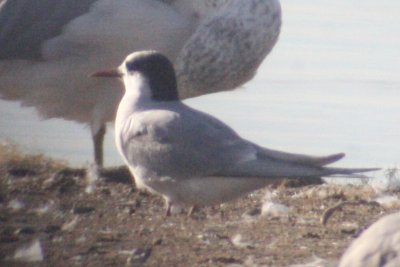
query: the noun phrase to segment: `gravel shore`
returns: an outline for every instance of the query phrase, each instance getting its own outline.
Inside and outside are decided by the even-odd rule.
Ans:
[[[99,172],[92,168],[70,168],[68,164],[47,158],[42,155],[25,155],[12,146],[0,146],[0,266],[288,266],[300,264],[307,266],[334,266],[352,240],[377,219],[399,208],[399,192],[391,192],[392,201],[380,202],[374,190],[367,185],[302,185],[286,181],[256,192],[232,202],[219,206],[200,209],[191,218],[184,214],[175,214],[166,218],[164,203],[161,197],[136,190],[125,167],[112,168]]]

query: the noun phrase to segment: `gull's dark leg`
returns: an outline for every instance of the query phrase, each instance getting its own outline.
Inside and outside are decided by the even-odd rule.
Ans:
[[[96,165],[100,168],[104,167],[103,166],[103,146],[104,138],[106,131],[106,126],[104,123],[97,132],[93,135],[94,151],[94,156]]]

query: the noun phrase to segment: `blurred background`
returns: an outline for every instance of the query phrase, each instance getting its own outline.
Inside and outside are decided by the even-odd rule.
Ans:
[[[371,1],[345,0],[330,1],[326,0],[282,0],[283,24],[280,39],[272,52],[266,59],[253,80],[236,91],[215,94],[187,100],[188,105],[207,112],[226,122],[244,137],[267,147],[292,152],[312,154],[346,153],[347,157],[337,165],[359,167],[399,167],[400,160],[400,1],[392,0]],[[82,125],[57,119],[41,121],[32,108],[21,108],[18,103],[0,101],[0,141],[10,140],[20,145],[23,150],[41,153],[57,158],[65,159],[76,167],[84,165],[92,160],[92,146],[89,129]],[[105,145],[105,166],[123,164],[114,146],[112,125],[109,124]]]

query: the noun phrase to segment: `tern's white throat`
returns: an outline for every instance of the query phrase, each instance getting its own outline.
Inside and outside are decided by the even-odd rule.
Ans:
[[[125,87],[125,92],[119,108],[120,109],[122,104],[126,103],[133,108],[138,108],[142,105],[145,105],[150,102],[153,102],[151,90],[150,85],[148,79],[145,75],[141,73],[136,72],[134,73],[128,73],[122,76]]]

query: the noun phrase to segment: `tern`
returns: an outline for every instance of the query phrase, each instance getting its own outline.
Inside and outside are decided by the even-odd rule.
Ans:
[[[122,78],[126,90],[118,108],[115,123],[115,141],[119,152],[132,173],[137,187],[162,195],[166,201],[167,216],[173,206],[199,207],[218,204],[228,201],[265,186],[274,178],[328,176],[338,174],[344,175],[375,170],[376,169],[361,169],[329,168],[324,166],[345,157],[342,153],[321,157],[314,157],[277,151],[262,147],[242,138],[231,128],[218,119],[189,107],[180,101],[176,77],[172,63],[160,53],[153,51],[144,51],[131,53],[117,69],[95,72],[94,77],[115,77]]]
[[[117,65],[131,52],[142,50],[156,50],[161,52],[174,62],[177,72],[180,97],[185,98],[237,88],[252,78],[261,63],[277,42],[281,25],[281,8],[278,0],[81,0],[0,0],[0,97],[5,100],[19,101],[26,106],[34,106],[42,118],[60,118],[86,124],[90,127],[94,144],[95,161],[99,166],[103,165],[103,140],[107,123],[114,119],[117,106],[122,96],[120,91],[108,89],[119,86],[115,81],[96,80],[86,77],[102,66],[111,68]]]

